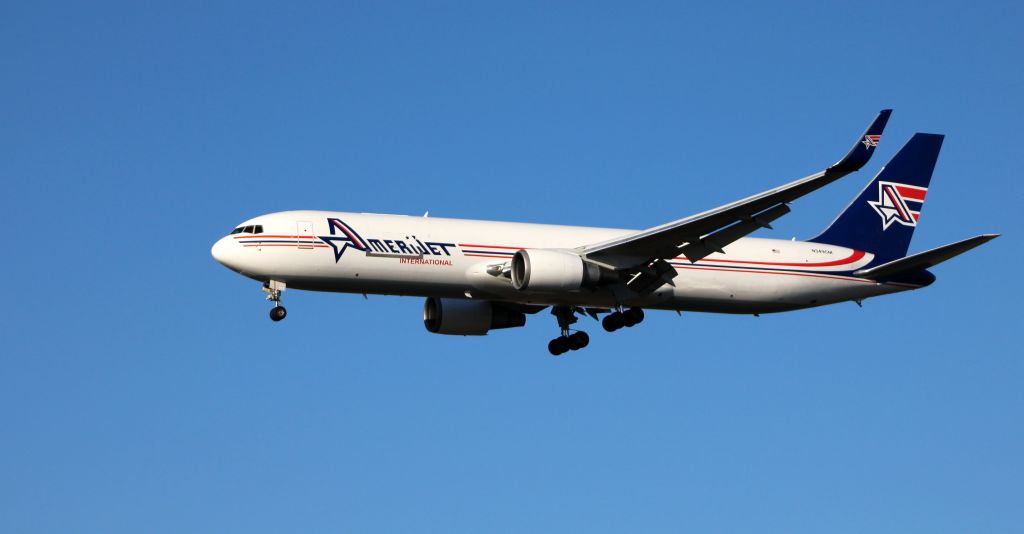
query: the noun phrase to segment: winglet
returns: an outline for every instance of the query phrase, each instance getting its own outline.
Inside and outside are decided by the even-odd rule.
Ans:
[[[845,174],[857,171],[869,161],[880,140],[883,131],[892,112],[892,109],[885,109],[880,112],[853,146],[846,156],[836,163],[828,168],[828,172]]]

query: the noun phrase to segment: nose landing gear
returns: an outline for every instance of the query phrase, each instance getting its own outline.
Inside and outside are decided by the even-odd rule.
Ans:
[[[283,320],[287,314],[287,310],[280,304],[281,300],[281,294],[286,290],[286,283],[277,281],[271,280],[264,284],[263,290],[267,295],[267,300],[274,302],[275,306],[270,311],[269,315],[271,320],[275,322]]]
[[[561,332],[560,336],[550,341],[548,345],[549,352],[554,356],[558,356],[572,350],[578,350],[586,347],[589,343],[589,335],[585,332],[581,331],[577,331],[570,334],[569,326],[576,322],[575,311],[572,307],[556,307],[552,309],[552,313],[556,316]]]

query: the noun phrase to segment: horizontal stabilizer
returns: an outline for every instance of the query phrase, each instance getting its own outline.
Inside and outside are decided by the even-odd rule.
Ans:
[[[902,258],[871,268],[858,270],[853,273],[854,276],[876,280],[919,271],[932,267],[981,245],[999,236],[999,234],[985,234]]]

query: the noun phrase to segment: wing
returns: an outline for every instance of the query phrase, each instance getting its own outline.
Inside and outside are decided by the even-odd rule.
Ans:
[[[858,170],[868,162],[876,147],[892,110],[887,109],[880,112],[845,157],[821,172],[747,198],[695,215],[615,239],[584,247],[580,252],[588,260],[615,269],[625,269],[647,264],[654,260],[674,258],[682,254],[691,262],[695,262],[762,227],[770,229],[770,222],[789,212],[787,204],[848,174]]]

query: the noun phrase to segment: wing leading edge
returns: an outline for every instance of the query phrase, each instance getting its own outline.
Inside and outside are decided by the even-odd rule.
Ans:
[[[590,261],[615,269],[626,269],[643,265],[659,259],[668,259],[683,255],[691,262],[695,262],[760,228],[771,228],[770,223],[790,211],[787,204],[863,167],[870,160],[892,111],[887,109],[880,112],[849,151],[841,160],[818,173],[723,206],[619,238],[583,247],[580,253]]]

